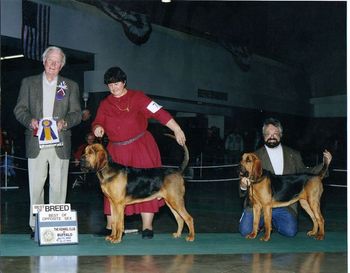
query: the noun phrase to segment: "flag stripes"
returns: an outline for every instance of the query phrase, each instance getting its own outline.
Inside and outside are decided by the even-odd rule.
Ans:
[[[36,60],[40,61],[42,54],[48,45],[49,37],[50,10],[50,6],[39,4],[25,0],[22,0],[22,16],[23,20],[22,27],[22,40],[23,52],[24,56],[30,59]]]

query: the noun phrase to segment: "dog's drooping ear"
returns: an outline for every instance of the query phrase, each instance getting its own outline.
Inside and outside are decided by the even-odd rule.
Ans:
[[[96,144],[99,145],[95,152],[96,154],[96,166],[95,166],[97,170],[99,170],[106,166],[108,163],[108,156],[105,150],[103,149],[101,144]]]
[[[253,159],[254,162],[253,163],[252,173],[253,179],[257,179],[262,176],[262,172],[263,172],[262,168],[262,164],[260,159],[256,156],[254,156]]]

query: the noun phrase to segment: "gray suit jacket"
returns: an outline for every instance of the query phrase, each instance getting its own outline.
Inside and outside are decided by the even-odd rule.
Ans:
[[[299,152],[282,144],[284,165],[283,170],[283,175],[287,174],[310,173],[317,174],[322,168],[322,164],[316,166],[311,168],[305,166],[303,162],[302,158]],[[259,157],[262,162],[262,168],[269,171],[274,174],[273,168],[265,146],[264,146],[255,151],[255,154]]]
[[[14,112],[16,119],[26,128],[25,132],[26,154],[27,158],[34,158],[38,156],[40,150],[39,145],[38,138],[33,136],[33,132],[30,126],[31,121],[33,118],[38,120],[43,118],[43,91],[42,80],[43,74],[32,76],[23,79]],[[59,158],[64,159],[69,159],[71,155],[71,128],[81,122],[81,113],[79,87],[74,81],[58,76],[58,83],[65,81],[67,85],[66,95],[60,100],[55,99],[53,111],[53,118],[56,120],[64,119],[67,123],[67,128],[59,132],[59,139],[63,142],[63,146],[54,147]]]

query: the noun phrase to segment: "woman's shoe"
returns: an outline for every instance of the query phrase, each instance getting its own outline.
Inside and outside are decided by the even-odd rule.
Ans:
[[[142,239],[152,239],[154,235],[153,230],[146,229],[142,231]]]

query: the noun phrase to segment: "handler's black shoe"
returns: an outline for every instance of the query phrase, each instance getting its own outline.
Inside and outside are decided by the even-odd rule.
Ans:
[[[152,239],[154,235],[153,230],[146,229],[142,231],[142,239]]]
[[[30,236],[31,239],[34,240],[35,235],[34,231],[31,231]]]

